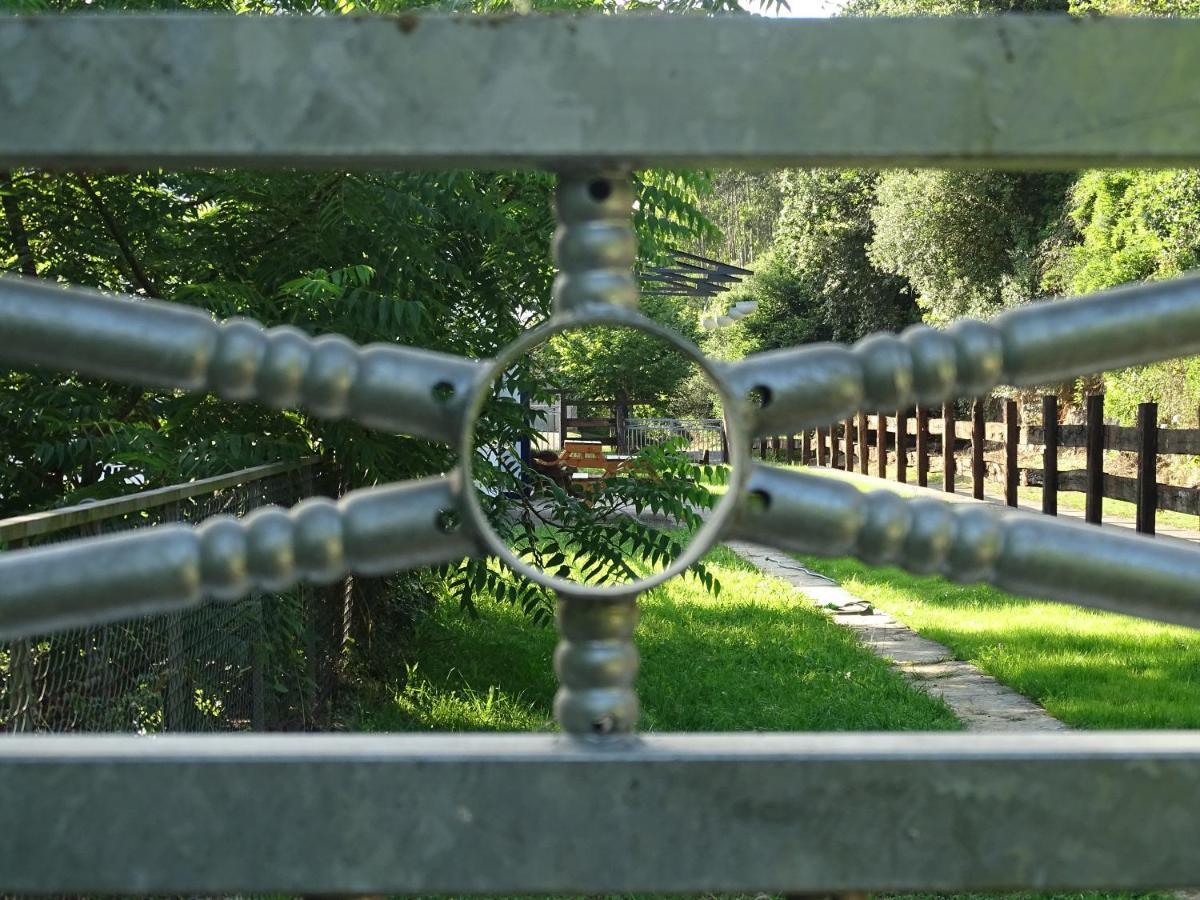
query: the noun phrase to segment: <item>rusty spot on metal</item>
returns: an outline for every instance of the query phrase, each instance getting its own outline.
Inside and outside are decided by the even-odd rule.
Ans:
[[[398,17],[397,22],[398,27],[403,33],[408,34],[414,31],[420,23],[419,17],[413,14],[405,14]]]

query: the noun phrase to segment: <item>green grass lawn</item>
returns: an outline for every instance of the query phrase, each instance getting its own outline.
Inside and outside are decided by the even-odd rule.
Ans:
[[[851,633],[833,624],[786,583],[762,574],[728,550],[719,547],[706,560],[723,585],[719,597],[710,596],[693,578],[677,578],[643,597],[637,639],[643,661],[637,687],[643,706],[642,729],[668,731],[790,730],[936,730],[960,727],[944,703],[911,688],[889,667],[860,646]],[[418,662],[403,685],[359,699],[354,725],[363,730],[540,730],[550,728],[551,704],[556,685],[552,667],[554,629],[537,626],[512,605],[483,600],[477,621],[464,617],[453,602],[445,603],[419,626],[412,651]]]
[[[910,688],[895,672],[859,645],[849,631],[833,624],[787,584],[763,575],[723,547],[706,558],[724,586],[718,598],[707,594],[691,579],[676,579],[644,596],[637,637],[643,660],[638,688],[644,707],[643,730],[796,730],[903,729],[948,730],[960,727],[944,704]],[[409,670],[407,683],[361,698],[350,726],[369,731],[412,730],[549,730],[554,682],[551,660],[555,639],[553,628],[537,626],[514,607],[492,601],[481,603],[478,620],[466,619],[449,600],[420,625],[413,649],[421,664]],[[1092,893],[998,895],[1013,900],[1168,900],[1169,894],[1110,894]],[[996,900],[997,895],[911,895],[904,900]]]
[[[875,568],[853,560],[798,557],[804,565],[841,582],[848,590],[887,612],[920,633],[949,647],[959,659],[967,660],[1045,707],[1052,715],[1073,726],[1087,728],[1200,728],[1200,632],[1123,616],[1013,596],[984,585],[960,585],[938,577],[917,577],[893,568]]]
[[[960,585],[938,577],[916,577],[895,568],[878,569],[856,561],[799,557],[804,565],[830,577],[915,630],[949,647],[958,658],[969,661],[1015,690],[1035,700],[1061,721],[1080,728],[1200,728],[1200,632],[1119,615],[1017,597],[984,585]],[[884,487],[907,495],[917,492],[910,486],[814,467],[814,473],[845,479],[864,491]]]

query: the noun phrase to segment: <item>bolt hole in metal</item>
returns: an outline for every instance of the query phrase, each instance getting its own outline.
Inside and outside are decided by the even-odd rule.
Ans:
[[[434,385],[431,392],[434,399],[441,403],[446,403],[453,399],[457,392],[455,386],[449,382],[445,381],[441,381]]]
[[[747,395],[747,399],[752,407],[760,408],[765,408],[770,404],[772,397],[772,393],[770,388],[764,385],[760,385],[751,389]]]
[[[764,513],[769,510],[771,503],[771,496],[767,491],[761,490],[755,490],[748,493],[746,502],[749,510],[758,513]]]
[[[453,509],[444,509],[438,512],[435,522],[439,531],[446,534],[452,534],[456,532],[461,528],[462,522],[462,518],[459,512]]]
[[[606,179],[594,179],[588,183],[588,194],[597,202],[604,202],[612,195],[613,187],[611,182]]]
[[[643,590],[685,570],[710,547],[733,508],[744,467],[744,441],[724,440],[714,413],[735,403],[709,363],[690,342],[629,310],[614,309],[566,316],[527,333],[499,357],[476,389],[462,442],[464,510],[486,543],[509,567],[542,584],[573,593],[613,595]],[[567,438],[561,442],[560,398],[567,394]],[[730,485],[722,497],[707,483],[713,475]]]

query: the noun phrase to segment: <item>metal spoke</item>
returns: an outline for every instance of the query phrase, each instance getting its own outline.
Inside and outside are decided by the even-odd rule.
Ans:
[[[835,423],[860,410],[893,410],[917,404],[935,405],[961,397],[983,396],[999,385],[1028,386],[1055,382],[1082,375],[1200,353],[1200,275],[1163,282],[1124,287],[1078,298],[1036,303],[1007,312],[985,322],[963,318],[942,331],[918,324],[898,335],[876,333],[849,347],[833,344],[811,345],[753,355],[729,367],[728,376],[741,393],[757,392],[760,400],[751,427],[762,435]]]
[[[897,565],[915,573],[944,575],[961,582],[987,582],[1014,593],[1109,610],[1156,620],[1200,627],[1200,550],[1184,543],[1144,537],[1119,528],[1102,529],[1035,514],[974,503],[952,504],[940,499],[907,499],[887,490],[864,493],[850,483],[756,464],[747,484],[747,498],[733,531],[737,536],[788,550],[827,556],[853,556],[875,565]]]
[[[453,355],[390,344],[359,346],[338,334],[312,338],[290,325],[266,329],[248,318],[218,322],[201,309],[59,285],[53,282],[10,275],[0,277],[0,362],[19,367],[38,366],[147,386],[212,392],[229,401],[256,401],[277,408],[301,406],[324,418],[351,418],[373,428],[450,442],[460,434],[466,397],[485,365]]]
[[[282,591],[302,579],[323,584],[348,574],[380,575],[478,554],[476,539],[458,514],[457,479],[439,477],[355,491],[336,502],[321,498],[309,499],[288,510],[267,506],[242,519],[219,515],[196,526],[167,525],[100,538],[82,539],[40,548],[0,553],[0,640],[188,608],[206,600],[233,601],[256,591]]]

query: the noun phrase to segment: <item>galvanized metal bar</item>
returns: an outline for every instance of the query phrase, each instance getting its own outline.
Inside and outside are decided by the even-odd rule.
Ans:
[[[189,498],[217,493],[234,487],[302,469],[308,469],[316,464],[316,457],[307,457],[294,462],[281,462],[247,468],[222,475],[77,505],[0,519],[0,545],[76,528],[135,512],[157,508]]]
[[[338,334],[313,338],[290,326],[267,328],[244,318],[219,323],[200,309],[62,285],[8,274],[0,278],[0,363],[16,367],[37,366],[148,386],[212,392],[227,400],[260,402],[280,409],[300,405],[325,418],[352,418],[373,428],[450,442],[459,435],[466,398],[484,365],[453,355],[389,344],[356,345]]]
[[[766,435],[787,428],[804,428],[836,422],[858,409],[938,405],[961,396],[983,396],[999,385],[1029,386],[1058,382],[1071,377],[1200,353],[1200,275],[1128,286],[1082,297],[1029,304],[986,321],[960,319],[943,331],[916,324],[897,336],[882,333],[869,336],[850,347],[824,343],[756,354],[729,366],[728,375],[738,393],[756,392],[766,399],[753,414],[753,432]]]
[[[627,172],[573,172],[560,175],[555,197],[555,210],[558,222],[553,241],[553,257],[558,268],[553,287],[554,311],[559,315],[599,308],[621,307],[637,311],[639,303],[639,286],[632,269],[637,253],[637,239],[632,225],[633,191]]]
[[[195,526],[169,525],[29,549],[0,553],[0,640],[188,608],[206,600],[233,601],[256,591],[280,591],[301,580],[327,584],[349,573],[375,575],[462,558],[480,552],[472,531],[459,523],[457,479],[442,477],[350,492],[338,502],[316,497],[287,510],[266,506],[241,519],[220,515]]]
[[[1075,169],[1103,165],[1180,165],[1200,163],[1200,122],[1194,114],[1200,77],[1200,23],[1027,17],[902,20],[769,21],[751,17],[539,16],[441,18],[406,15],[395,18],[338,17],[96,16],[5,17],[0,23],[0,166],[146,166],[241,165],[357,168],[414,166],[500,168],[608,163],[622,166],[937,165]]]
[[[1122,529],[1098,529],[1053,518],[979,504],[952,504],[939,499],[905,499],[890,491],[862,492],[849,483],[756,464],[745,489],[762,502],[744,505],[732,530],[737,536],[789,550],[831,556],[853,555],[871,564],[896,565],[920,574],[940,574],[961,582],[987,582],[1018,594],[1103,609],[1200,628],[1200,549],[1184,543],[1157,540]]]
[[[257,893],[350,894],[452,894],[718,892],[820,893],[845,890],[910,891],[1165,888],[1200,883],[1195,837],[1200,830],[1200,734],[1125,732],[1076,734],[835,734],[673,735],[583,740],[543,735],[466,735],[11,736],[0,742],[0,888],[7,893],[222,895]]]
[[[555,669],[561,684],[554,701],[555,718],[565,733],[579,735],[629,734],[635,730],[640,708],[634,685],[639,666],[638,653],[633,637],[638,618],[635,594],[608,600],[600,600],[558,592],[556,617],[560,638],[554,657]]]

